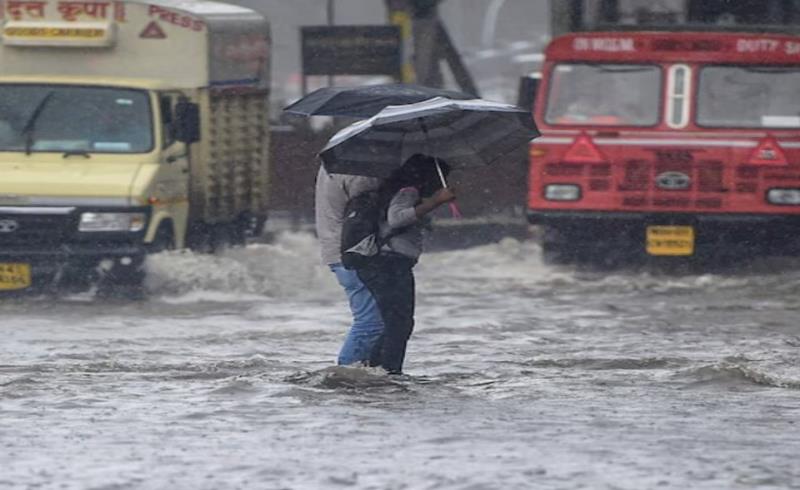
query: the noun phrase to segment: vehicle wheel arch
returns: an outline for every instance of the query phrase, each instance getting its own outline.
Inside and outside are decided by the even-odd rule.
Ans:
[[[168,240],[170,244],[169,248],[174,248],[177,244],[177,235],[175,223],[172,217],[165,213],[157,213],[151,220],[151,224],[143,241],[148,245],[153,245],[160,240]]]
[[[151,216],[147,231],[144,238],[144,243],[151,243],[160,229],[167,227],[172,234],[176,237],[176,230],[173,217],[169,213],[162,211],[157,211]]]

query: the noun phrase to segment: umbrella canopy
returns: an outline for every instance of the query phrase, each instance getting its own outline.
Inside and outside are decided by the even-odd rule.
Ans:
[[[354,123],[334,135],[320,154],[327,172],[369,176],[387,178],[411,156],[418,153],[445,160],[453,168],[491,164],[504,159],[539,135],[531,114],[515,106],[478,99],[459,101],[440,98],[435,98],[424,102],[400,106],[390,106],[368,119]]]
[[[416,103],[438,97],[463,100],[476,98],[466,93],[410,84],[384,84],[354,87],[330,87],[319,89],[309,94],[298,101],[284,108],[284,112],[306,116],[322,115],[361,118],[369,118],[388,106]]]

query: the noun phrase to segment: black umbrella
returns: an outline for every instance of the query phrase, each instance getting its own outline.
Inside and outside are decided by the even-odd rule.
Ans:
[[[284,112],[292,114],[307,116],[321,115],[360,118],[369,118],[376,114],[386,107],[392,105],[400,105],[421,102],[436,97],[441,97],[457,100],[475,99],[475,96],[466,93],[410,84],[384,84],[353,87],[328,87],[316,90],[294,103],[284,108]]]
[[[352,174],[387,178],[413,154],[424,154],[447,161],[453,168],[487,165],[506,160],[539,134],[530,113],[512,105],[481,100],[454,100],[437,98],[419,103],[388,107],[371,118],[357,122],[343,129],[331,138],[320,154],[327,172],[332,173]]]

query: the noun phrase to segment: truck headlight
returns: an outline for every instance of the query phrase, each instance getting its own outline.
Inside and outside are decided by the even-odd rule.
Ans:
[[[544,195],[545,199],[553,201],[575,201],[581,199],[581,191],[580,186],[568,184],[552,184],[546,186]]]
[[[103,212],[101,213],[87,212],[81,214],[79,229],[80,232],[137,232],[143,230],[145,226],[146,218],[144,213],[111,213]]]
[[[767,194],[767,201],[772,204],[779,205],[791,205],[795,206],[800,205],[800,189],[781,189],[775,188],[769,190]]]

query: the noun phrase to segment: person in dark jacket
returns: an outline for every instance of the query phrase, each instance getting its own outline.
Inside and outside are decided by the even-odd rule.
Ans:
[[[413,268],[421,255],[423,246],[423,232],[427,224],[427,215],[441,205],[453,201],[456,196],[452,189],[443,187],[433,158],[422,155],[414,155],[406,161],[404,165],[382,184],[379,191],[389,203],[385,220],[379,225],[383,244],[378,255],[374,257],[363,267],[358,269],[358,276],[375,298],[384,324],[383,335],[372,351],[370,365],[383,367],[389,374],[401,374],[408,341],[412,333],[414,325],[415,287]],[[445,176],[450,168],[440,160],[439,165]]]

